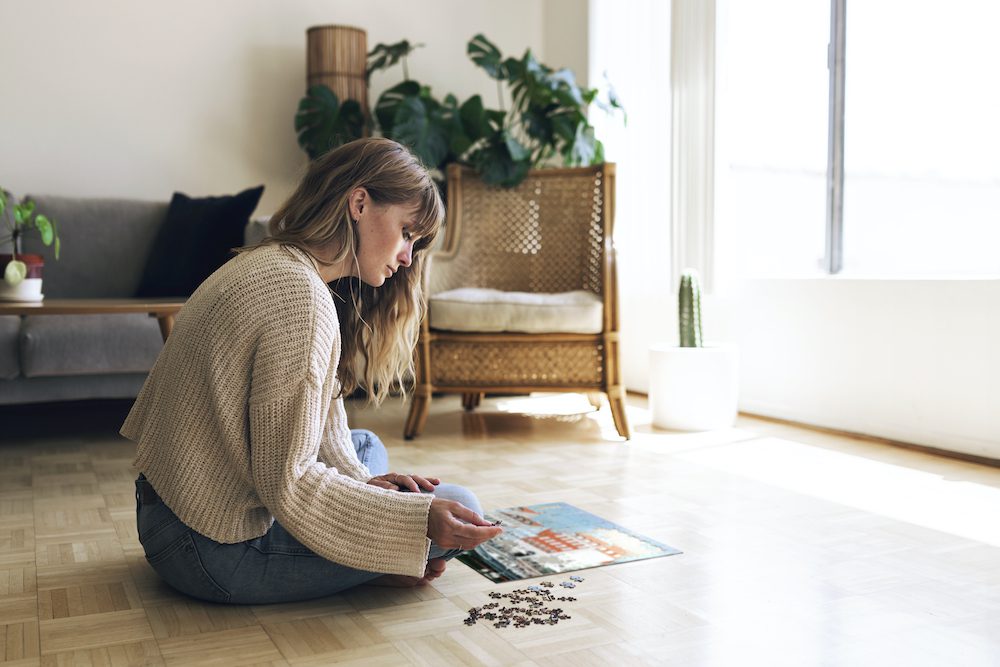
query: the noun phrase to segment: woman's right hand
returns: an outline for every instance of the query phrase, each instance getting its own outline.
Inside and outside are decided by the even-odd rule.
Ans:
[[[446,548],[459,548],[465,550],[473,549],[480,544],[501,534],[503,529],[488,522],[472,510],[458,502],[439,498],[435,498],[432,502],[429,514],[427,536],[438,546]]]

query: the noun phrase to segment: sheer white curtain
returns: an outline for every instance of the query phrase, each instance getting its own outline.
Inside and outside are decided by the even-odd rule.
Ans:
[[[617,185],[615,242],[617,250],[624,382],[629,390],[647,391],[648,346],[653,342],[676,339],[671,278],[670,212],[671,116],[670,74],[670,3],[656,0],[634,0],[627,2],[607,0],[589,0],[590,86],[603,86],[605,72],[618,93],[629,117],[625,127],[619,117],[608,117],[594,108],[589,116],[599,138],[604,142],[607,160],[617,163]]]

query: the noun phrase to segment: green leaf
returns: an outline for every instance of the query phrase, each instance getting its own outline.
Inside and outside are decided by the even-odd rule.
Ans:
[[[596,141],[593,128],[585,124],[580,124],[577,128],[577,132],[573,143],[568,152],[564,152],[565,161],[568,166],[574,166],[589,165],[594,163],[597,152],[595,144]]]
[[[398,108],[407,98],[420,96],[421,87],[419,83],[412,80],[408,80],[384,91],[377,101],[375,109],[375,115],[384,134],[391,137],[393,133],[393,124]]]
[[[575,80],[574,74],[568,69],[562,69],[546,76],[546,81],[551,89],[557,93],[561,100],[568,106],[580,106],[584,104],[583,96]]]
[[[525,131],[530,138],[542,144],[548,144],[553,143],[555,136],[553,124],[548,114],[549,109],[541,109],[534,107],[530,107],[522,113],[522,120]]]
[[[52,225],[47,217],[43,215],[38,215],[35,219],[35,225],[39,232],[43,243],[47,246],[51,245],[54,237],[54,233]]]
[[[498,131],[502,129],[506,118],[506,112],[499,110],[485,110],[485,117],[490,124],[494,131]]]
[[[591,164],[600,164],[605,162],[605,153],[603,143],[599,140],[595,140],[595,153],[594,160]]]
[[[506,73],[503,66],[502,57],[497,47],[488,40],[484,35],[480,33],[473,37],[468,44],[467,49],[467,53],[473,62],[484,69],[491,78],[501,80],[505,78]]]
[[[496,185],[504,187],[512,187],[523,181],[530,167],[530,160],[515,161],[512,157],[508,147],[501,134],[497,133],[487,144],[473,153],[470,160],[483,181],[489,185]]]
[[[5,192],[0,187],[0,216],[2,216],[6,209],[7,205],[7,197]]]
[[[503,135],[505,144],[513,161],[518,162],[524,161],[530,157],[530,151],[526,148],[515,138],[507,132],[504,132]]]
[[[55,240],[54,251],[55,259],[58,260],[60,255],[60,251],[61,245],[60,238],[56,235]]]
[[[554,115],[549,117],[554,136],[563,142],[568,143],[575,141],[577,133],[577,124],[568,116],[564,114]]]
[[[335,126],[340,110],[340,103],[335,93],[324,84],[308,87],[307,94],[300,102],[298,112],[295,118],[295,126],[300,146],[305,149],[311,159],[315,159],[331,148],[334,141]]]
[[[398,106],[393,123],[393,139],[409,147],[428,168],[435,168],[445,159],[449,148],[449,129],[441,122],[442,118],[431,115],[421,98],[408,97]]]
[[[10,287],[15,287],[23,281],[27,274],[27,268],[25,263],[19,260],[12,259],[5,267],[4,276],[4,280]]]
[[[325,85],[317,85],[309,88],[306,96],[301,100],[295,120],[295,127],[300,145],[313,160],[335,147],[361,137],[364,133],[365,121],[359,102],[352,100],[345,100],[342,105],[333,91]]]
[[[461,107],[459,112],[462,125],[466,134],[474,141],[482,138],[488,135],[491,131],[489,121],[485,114],[481,96],[475,95],[465,102]]]
[[[406,39],[390,45],[379,43],[368,53],[368,61],[366,69],[366,79],[375,71],[386,69],[394,65],[417,48],[424,46],[423,44],[415,44],[411,45]]]

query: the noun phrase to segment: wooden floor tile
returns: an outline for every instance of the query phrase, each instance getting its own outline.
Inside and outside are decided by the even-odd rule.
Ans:
[[[25,593],[34,593],[36,590],[36,583],[35,566],[32,564],[17,567],[0,565],[0,597],[13,596]]]
[[[141,666],[158,667],[165,664],[155,641],[148,640],[144,641],[87,649],[69,651],[42,656],[40,663],[41,667],[78,667],[82,666],[119,667],[137,667]]]
[[[36,548],[37,556],[37,564],[41,567],[67,565],[82,563],[124,561],[124,553],[117,534],[91,539],[81,539],[66,541],[56,537],[47,537],[38,540]]]
[[[250,607],[230,605],[215,605],[203,603],[195,600],[186,599],[177,603],[157,605],[147,608],[147,613],[154,635],[158,639],[182,637],[259,625]]]
[[[458,608],[448,599],[443,598],[423,602],[376,608],[363,611],[364,615],[381,634],[390,640],[411,638],[412,637],[447,632],[456,628],[456,620],[460,623],[465,611]]]
[[[530,658],[515,647],[499,632],[494,632],[483,625],[432,635],[397,640],[392,643],[399,651],[414,664],[443,665],[479,665],[496,666],[526,663]]]
[[[141,610],[129,610],[54,619],[40,622],[41,645],[43,654],[50,654],[104,647],[154,639],[145,611]]]
[[[347,649],[327,653],[317,656],[311,656],[289,660],[289,664],[298,667],[326,667],[330,665],[337,665],[337,667],[397,667],[401,665],[412,664],[392,643],[382,643],[361,648]]]
[[[347,612],[309,618],[286,622],[264,624],[265,629],[285,658],[291,661],[301,659],[326,655],[331,657],[342,652],[387,643],[387,639],[371,621],[359,612]]]
[[[39,646],[39,623],[35,620],[20,622],[0,622],[0,656],[5,661],[14,661],[29,658],[36,658],[40,655]]]
[[[41,621],[111,612],[141,609],[142,605],[137,590],[130,580],[105,583],[99,583],[40,590],[37,595],[38,603],[38,616]]]
[[[236,629],[158,640],[158,645],[167,665],[187,666],[192,665],[283,665],[287,663],[267,634],[259,625]]]

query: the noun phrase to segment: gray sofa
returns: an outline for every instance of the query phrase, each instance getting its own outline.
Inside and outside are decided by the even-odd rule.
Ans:
[[[11,404],[99,398],[135,398],[163,343],[156,319],[143,314],[119,315],[66,315],[0,316],[0,404]],[[24,252],[38,252],[44,256],[43,291],[46,298],[111,298],[134,297],[159,228],[166,216],[169,203],[119,199],[90,199],[32,195],[39,211],[58,221],[62,247],[59,261],[33,237],[25,241]],[[247,243],[262,239],[267,226],[264,220],[252,220],[244,230]]]

